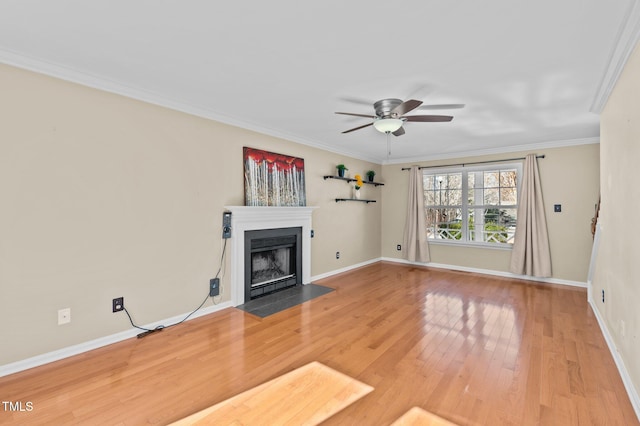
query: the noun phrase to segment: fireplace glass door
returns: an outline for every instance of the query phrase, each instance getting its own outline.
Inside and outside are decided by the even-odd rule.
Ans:
[[[276,229],[249,231],[245,231],[245,301],[296,285],[301,283],[301,228],[282,228]]]

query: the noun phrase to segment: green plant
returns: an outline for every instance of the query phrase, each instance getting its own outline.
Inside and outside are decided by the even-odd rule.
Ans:
[[[337,170],[348,170],[348,168],[343,164],[338,164],[336,167]]]
[[[370,179],[374,179],[373,178],[375,175],[376,174],[374,170],[369,170],[365,173]]]
[[[487,233],[487,242],[492,240],[496,242],[504,243],[508,242],[508,235],[506,227],[495,223],[486,223],[485,226],[485,230]]]
[[[441,223],[438,228],[445,231],[443,232],[439,232],[442,238],[447,239],[451,239],[460,240],[462,236],[461,230],[462,230],[462,222],[449,222],[445,223]]]

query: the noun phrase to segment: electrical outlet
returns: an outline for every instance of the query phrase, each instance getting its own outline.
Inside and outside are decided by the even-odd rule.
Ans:
[[[336,253],[336,259],[340,259],[340,253],[338,250]]]
[[[606,290],[602,289],[602,303],[605,303],[605,291]]]
[[[112,310],[114,313],[117,312],[124,310],[124,298],[122,297],[118,297],[120,298],[114,298],[112,301]]]
[[[218,278],[214,278],[210,280],[210,291],[209,296],[211,297],[218,296],[220,292],[220,279]]]
[[[64,308],[66,309],[62,309],[58,310],[58,325],[64,325],[62,324],[70,323],[71,319],[70,314],[70,308]]]
[[[401,246],[399,243],[396,248],[397,251],[401,251]]]

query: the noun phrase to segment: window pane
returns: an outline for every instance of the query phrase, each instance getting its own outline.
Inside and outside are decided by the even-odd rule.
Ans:
[[[435,205],[436,203],[436,192],[432,190],[426,190],[425,193],[425,205]]]
[[[446,192],[443,192],[442,205],[454,206],[458,206],[462,205],[462,190],[451,190]]]
[[[500,204],[503,205],[513,205],[517,204],[517,198],[516,189],[514,188],[503,188],[501,189],[500,190]]]
[[[428,233],[428,238],[432,239],[455,240],[460,240],[462,236],[462,218],[461,209],[457,208],[428,208],[426,210]]]
[[[497,189],[485,189],[484,192],[484,203],[485,205],[490,204],[490,205],[499,204],[499,190]]]
[[[516,225],[516,209],[496,209],[471,209],[469,212],[469,240],[490,243],[508,243],[512,244],[515,233]]]
[[[503,170],[501,171],[500,172],[500,186],[503,187],[516,187],[517,182],[516,177],[516,171],[514,170]]]
[[[485,172],[484,175],[484,187],[487,188],[495,188],[499,186],[499,172],[495,171],[497,172]]]
[[[446,206],[462,206],[462,173],[453,173],[451,174],[430,174],[423,177],[426,205],[433,206],[443,205]]]
[[[460,173],[457,173],[453,174],[448,174],[447,177],[447,189],[461,189],[462,187],[462,174]]]
[[[429,190],[433,191],[433,190],[437,189],[437,187],[435,183],[435,176],[433,175],[423,175],[422,178],[422,182],[425,190]]]

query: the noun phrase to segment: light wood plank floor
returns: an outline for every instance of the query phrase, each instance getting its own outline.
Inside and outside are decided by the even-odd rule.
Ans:
[[[458,426],[453,423],[432,414],[418,407],[412,407],[410,410],[392,424],[391,426]]]
[[[317,362],[313,362],[304,366],[271,380],[215,405],[171,424],[171,426],[234,425],[257,425],[267,423],[277,425],[317,425],[372,391],[373,388]]]
[[[337,290],[263,320],[233,308],[202,317],[141,339],[132,339],[87,353],[0,379],[0,400],[33,402],[32,412],[10,413],[0,409],[0,424],[122,424],[126,425],[167,424],[204,409],[315,360],[371,386],[375,390],[326,421],[327,425],[390,425],[414,406],[460,425],[632,425],[639,424],[583,289],[533,283],[524,281],[386,263],[382,262],[316,282]]]

